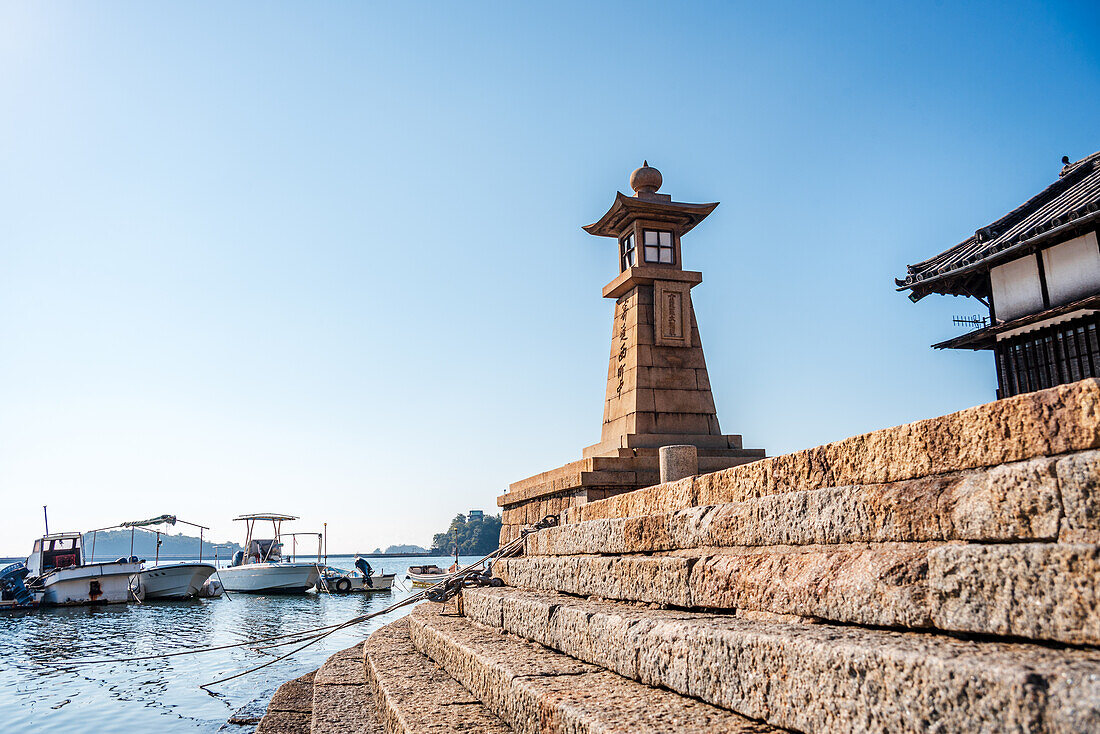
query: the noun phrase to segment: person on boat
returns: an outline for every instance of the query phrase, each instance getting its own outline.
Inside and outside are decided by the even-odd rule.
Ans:
[[[364,577],[364,582],[367,587],[373,587],[373,583],[371,578],[372,574],[372,568],[366,560],[357,555],[356,556],[354,564],[359,571],[363,573]]]

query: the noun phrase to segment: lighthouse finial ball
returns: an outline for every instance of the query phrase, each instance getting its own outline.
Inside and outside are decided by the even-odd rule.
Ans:
[[[634,190],[636,195],[656,193],[663,183],[662,175],[658,169],[649,166],[647,161],[643,161],[643,166],[633,171],[630,177],[630,186]]]

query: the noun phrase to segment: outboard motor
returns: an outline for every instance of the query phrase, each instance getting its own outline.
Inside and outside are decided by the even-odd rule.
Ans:
[[[365,578],[365,585],[368,587],[373,587],[373,583],[371,579],[372,573],[372,568],[366,560],[357,556],[355,560],[354,564],[359,571],[362,572]]]
[[[0,569],[0,589],[14,600],[17,606],[33,606],[34,597],[24,584],[24,580],[29,572],[24,562],[16,562]]]
[[[232,566],[239,566],[243,564],[244,560],[244,550],[239,550],[234,553],[232,560]]]

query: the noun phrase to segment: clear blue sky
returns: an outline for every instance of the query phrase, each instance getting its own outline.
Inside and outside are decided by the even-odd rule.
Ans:
[[[988,353],[934,352],[927,345],[957,333],[950,316],[981,312],[977,302],[933,296],[914,306],[892,286],[907,264],[941,251],[1012,208],[1056,177],[1063,153],[1076,159],[1100,148],[1100,7],[1093,3],[146,3],[16,3],[0,4],[0,554],[26,554],[48,503],[54,529],[84,529],[167,511],[214,527],[217,538],[236,537],[235,513],[266,510],[302,514],[301,531],[329,522],[333,550],[366,550],[396,542],[427,543],[459,510],[490,509],[508,483],[572,460],[599,437],[612,308],[599,291],[616,273],[615,245],[579,229],[600,216],[644,157],[664,172],[665,191],[682,201],[722,201],[714,215],[684,240],[685,266],[705,274],[693,293],[722,427],[775,454],[986,402],[994,398],[994,369]]]

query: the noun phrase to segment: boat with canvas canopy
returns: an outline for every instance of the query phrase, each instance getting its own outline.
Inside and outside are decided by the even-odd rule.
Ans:
[[[273,513],[243,514],[233,520],[246,523],[244,550],[236,553],[230,566],[219,570],[219,576],[225,589],[230,592],[261,593],[304,593],[317,584],[321,570],[321,533],[308,533],[318,538],[317,562],[302,562],[284,558],[282,538],[306,534],[302,533],[282,533],[282,523],[299,519],[295,516]],[[271,522],[271,537],[263,538],[258,535],[267,522]]]
[[[152,566],[147,565],[131,579],[131,590],[134,598],[144,601],[162,599],[185,599],[211,595],[204,592],[204,586],[217,569],[214,565],[203,561],[203,534],[207,527],[181,520],[177,516],[167,514],[145,520],[123,522],[117,527],[131,529],[131,555],[133,555],[133,541],[135,528],[156,534],[155,558]],[[162,528],[180,523],[199,529],[198,561],[160,563],[160,553]],[[93,531],[92,553],[94,557],[95,531]]]

